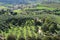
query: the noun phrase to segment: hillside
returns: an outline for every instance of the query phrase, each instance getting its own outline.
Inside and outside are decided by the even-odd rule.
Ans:
[[[0,0],[0,40],[60,40],[60,0]]]

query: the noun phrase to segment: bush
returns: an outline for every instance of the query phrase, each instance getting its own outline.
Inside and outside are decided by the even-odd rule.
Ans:
[[[22,37],[21,37],[17,40],[26,40]]]
[[[56,36],[55,37],[54,35],[53,40],[60,40],[60,37]]]
[[[6,40],[3,35],[0,35],[0,40]]]
[[[48,36],[46,36],[41,39],[43,40],[52,40],[52,37]]]
[[[16,40],[16,36],[11,34],[9,36],[8,34],[7,40]]]

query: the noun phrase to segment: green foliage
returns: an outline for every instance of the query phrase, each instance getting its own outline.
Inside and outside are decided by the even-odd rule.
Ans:
[[[48,36],[46,36],[41,39],[43,40],[52,40],[52,37]]]
[[[4,10],[5,9],[0,10],[0,34],[4,35],[5,37],[5,39],[10,40],[60,40],[59,38],[60,38],[58,35],[60,34],[60,16],[59,15],[60,9],[51,8],[47,7],[43,6],[45,7],[38,5],[38,7],[36,8],[30,8],[23,10],[25,11],[21,10],[8,10],[10,9]],[[35,23],[35,18],[39,18],[38,19]],[[38,33],[41,31],[43,32],[42,33]],[[39,29],[40,26],[41,29]],[[42,24],[41,25],[41,23],[42,23]],[[35,26],[35,24],[36,24],[36,25]],[[57,36],[56,37],[56,35],[57,35]],[[40,30],[40,31],[39,31],[39,30]]]

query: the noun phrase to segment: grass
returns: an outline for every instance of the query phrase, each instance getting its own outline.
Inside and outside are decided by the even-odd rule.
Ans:
[[[6,9],[8,8],[4,6],[0,6],[0,9]]]
[[[46,4],[37,4],[39,5],[33,8],[25,8],[25,10],[28,9],[44,9],[51,10],[55,10],[56,8],[57,7],[53,7],[47,6],[50,4],[44,5]],[[53,6],[53,5],[52,4],[52,6]]]
[[[21,13],[23,11],[19,9],[16,10],[14,10],[14,12]]]
[[[57,23],[60,24],[60,16],[55,16],[56,18]]]
[[[43,4],[43,5],[48,7],[59,8],[60,10],[60,4],[56,3],[53,3],[49,4]]]
[[[37,7],[37,9],[44,9],[51,10],[55,10],[55,8],[50,8],[52,7],[48,8],[50,7]]]

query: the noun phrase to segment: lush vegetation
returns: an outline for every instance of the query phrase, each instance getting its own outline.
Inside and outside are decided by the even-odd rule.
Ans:
[[[7,8],[8,9],[1,9],[0,12],[0,40],[60,40],[60,9],[58,8],[54,8],[41,5],[38,5],[33,8],[28,8],[15,10],[11,10]]]

